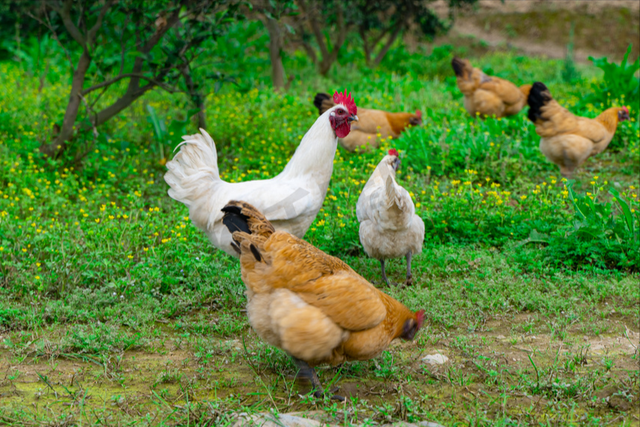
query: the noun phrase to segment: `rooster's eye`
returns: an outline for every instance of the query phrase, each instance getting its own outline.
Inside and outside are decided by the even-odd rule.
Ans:
[[[339,114],[343,114],[346,112],[342,109],[339,109],[338,112]]]

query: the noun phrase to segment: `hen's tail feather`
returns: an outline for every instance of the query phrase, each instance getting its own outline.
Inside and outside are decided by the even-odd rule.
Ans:
[[[225,214],[223,218],[223,223],[229,230],[232,234],[237,231],[243,232],[251,235],[255,235],[267,238],[276,231],[273,226],[260,211],[250,204],[242,201],[230,201],[222,210]]]
[[[313,101],[314,105],[318,110],[320,116],[327,110],[331,108],[335,105],[330,96],[326,93],[317,93]]]
[[[395,203],[399,208],[403,208],[399,204],[398,195],[394,183],[394,181],[391,175],[388,175],[385,184],[385,188],[386,200],[387,208],[391,208]]]
[[[534,124],[539,119],[545,120],[541,108],[553,99],[548,88],[542,82],[535,82],[531,88],[527,100],[529,107],[530,107],[527,116]]]
[[[231,201],[221,210],[224,212],[223,223],[232,235],[234,241],[232,246],[241,256],[241,261],[243,253],[251,253],[257,262],[261,262],[265,259],[260,252],[260,249],[268,237],[274,233],[275,229],[265,216],[254,207],[248,203],[240,201]]]
[[[452,66],[454,70],[455,75],[458,77],[466,77],[465,72],[467,65],[466,61],[462,59],[455,57],[454,57],[452,61]]]

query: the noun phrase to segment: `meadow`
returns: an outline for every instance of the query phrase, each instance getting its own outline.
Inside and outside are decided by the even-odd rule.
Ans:
[[[304,239],[344,261],[369,280],[381,287],[378,262],[366,257],[359,242],[355,203],[371,172],[389,148],[398,148],[403,161],[399,182],[410,192],[427,228],[423,253],[414,258],[413,287],[384,286],[384,290],[413,309],[425,309],[426,326],[412,343],[396,343],[374,360],[318,369],[323,383],[335,383],[349,397],[345,403],[314,399],[294,382],[295,368],[284,353],[263,343],[249,327],[244,309],[246,301],[238,261],[213,248],[202,233],[190,224],[187,208],[168,197],[164,166],[183,135],[197,131],[184,96],[154,90],[99,129],[99,135],[81,143],[88,154],[81,160],[43,158],[37,148],[51,133],[51,121],[63,115],[68,95],[69,74],[52,41],[48,67],[34,60],[0,61],[0,425],[232,425],[238,413],[306,412],[340,425],[429,420],[444,425],[639,425],[640,203],[638,199],[640,164],[639,106],[630,104],[631,120],[621,124],[607,152],[587,161],[570,183],[540,153],[534,127],[523,112],[509,119],[473,119],[465,113],[450,65],[453,54],[470,57],[483,71],[522,84],[542,80],[565,107],[592,118],[606,106],[629,103],[606,92],[602,72],[594,66],[576,64],[569,79],[565,62],[521,56],[516,51],[486,52],[477,39],[454,45],[419,46],[414,51],[397,42],[378,69],[369,70],[356,49],[345,49],[327,78],[320,77],[302,52],[288,54],[284,66],[294,78],[288,90],[274,93],[269,84],[269,58],[264,49],[266,35],[257,23],[239,24],[217,42],[220,57],[242,58],[235,64],[219,63],[220,71],[237,76],[236,82],[212,89],[206,100],[207,127],[217,144],[221,177],[232,182],[271,177],[280,172],[318,115],[312,103],[314,93],[349,88],[358,105],[392,111],[424,111],[424,123],[369,153],[350,153],[339,147],[334,162],[334,173],[324,206]],[[400,260],[387,263],[390,280],[401,282],[405,265]],[[438,352],[450,360],[442,365],[430,365],[421,359]],[[104,103],[117,96],[117,89],[104,94]],[[596,92],[603,96],[601,103],[589,97]]]

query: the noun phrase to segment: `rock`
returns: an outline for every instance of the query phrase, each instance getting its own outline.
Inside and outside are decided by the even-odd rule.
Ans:
[[[422,359],[423,362],[434,365],[439,365],[447,363],[450,359],[448,357],[441,354],[434,354],[432,355],[428,355],[423,358]]]
[[[310,419],[288,414],[281,414],[277,415],[271,414],[258,414],[250,417],[238,420],[232,427],[248,427],[252,426],[261,427],[323,427],[328,425],[311,419]]]
[[[423,427],[445,427],[440,424],[433,422],[427,421],[423,421],[419,423],[418,422],[418,426]]]
[[[248,427],[252,426],[259,427],[339,427],[334,424],[323,423],[309,418],[304,418],[294,414],[315,415],[322,414],[322,412],[313,412],[307,413],[295,412],[288,414],[282,414],[276,415],[269,413],[257,414],[249,417],[246,413],[241,414],[240,419],[233,424],[233,427]],[[440,424],[428,421],[424,421],[417,423],[398,422],[391,424],[385,424],[381,427],[444,427]]]
[[[437,423],[428,421],[423,421],[416,424],[414,423],[401,422],[397,422],[392,424],[385,424],[381,427],[445,427]]]

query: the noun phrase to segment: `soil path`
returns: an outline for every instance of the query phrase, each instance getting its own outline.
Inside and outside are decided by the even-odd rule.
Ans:
[[[566,46],[557,45],[549,43],[538,43],[533,40],[528,40],[520,38],[512,39],[508,38],[496,31],[487,31],[475,24],[469,19],[458,19],[452,30],[453,34],[464,36],[472,36],[486,42],[493,47],[504,46],[515,48],[521,51],[528,56],[540,56],[555,59],[561,59],[565,58],[566,52]],[[575,49],[574,52],[574,60],[579,63],[591,63],[588,58],[589,56],[598,57],[607,56],[605,53]]]

